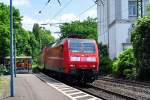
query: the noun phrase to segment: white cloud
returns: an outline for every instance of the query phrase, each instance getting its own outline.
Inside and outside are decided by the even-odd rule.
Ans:
[[[45,20],[41,20],[41,21],[33,19],[33,18],[26,16],[24,16],[22,20],[23,28],[27,30],[32,31],[32,30],[34,23],[42,24],[47,23],[56,23],[58,22],[56,20],[52,20],[51,22],[50,21],[49,19]],[[58,34],[54,32],[59,32],[59,30],[60,32],[59,27],[52,26],[48,25],[39,25],[43,27],[44,27],[49,30],[51,30],[52,34],[52,36],[56,37],[54,38],[59,38],[59,34]]]
[[[27,30],[31,31],[34,24],[34,23],[38,22],[37,21],[27,16],[24,16],[22,20],[23,28]]]
[[[30,4],[29,0],[13,0],[13,4],[17,6],[25,5],[29,5]]]
[[[29,5],[30,5],[30,1],[28,0],[13,0],[13,5],[16,6]],[[9,4],[10,2],[10,0],[0,0],[0,1],[6,3],[4,4]]]
[[[77,20],[82,20],[87,18],[88,16],[93,18],[97,17],[97,13],[96,9],[92,9],[92,10],[87,11],[82,18],[82,19],[75,15],[76,14],[70,13],[66,13],[62,15],[57,17],[58,18],[53,19],[39,20],[37,20],[27,16],[24,16],[22,21],[23,27],[24,28],[27,30],[33,31],[32,30],[34,23],[42,24],[44,23],[60,23],[71,22]],[[58,24],[55,25],[42,25],[40,26],[47,28],[45,29],[51,30],[52,34],[55,38],[58,38],[59,36],[59,34],[55,32],[59,32],[60,30],[58,26]]]
[[[22,21],[23,27],[23,28],[27,30],[32,31],[32,30],[34,23],[43,24],[44,23],[62,23],[69,22],[77,20],[79,20],[79,18],[73,14],[71,13],[65,13],[67,14],[62,14],[64,15],[60,16],[55,19],[49,20],[51,19],[43,20],[37,20],[27,16],[24,16]],[[41,25],[41,26],[46,28],[47,29],[51,30],[52,34],[55,38],[58,38],[59,36],[58,32],[60,31],[59,26],[57,24],[55,25]]]

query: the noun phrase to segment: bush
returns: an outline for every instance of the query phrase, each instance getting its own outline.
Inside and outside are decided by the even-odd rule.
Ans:
[[[99,74],[107,74],[109,72],[110,68],[111,61],[108,54],[108,50],[106,45],[103,45],[102,42],[99,46],[99,63],[100,65]]]
[[[138,78],[144,80],[150,79],[149,75],[150,77],[150,48],[149,50],[150,46],[150,15],[142,18],[141,18],[138,20],[136,25],[133,31],[132,32],[131,39],[134,51],[135,57],[137,62],[136,63],[138,67],[137,66],[138,70],[137,68],[138,72]]]
[[[134,57],[133,49],[128,49],[124,51],[119,55],[118,59],[114,60],[112,64],[112,73],[115,77],[120,78],[124,78],[128,79],[134,77],[135,77],[136,73],[136,66],[135,65],[136,61]]]
[[[39,73],[41,69],[40,70],[40,65],[38,64],[33,64],[32,67],[32,72],[35,73]]]
[[[3,65],[0,65],[0,75],[8,74],[9,73],[9,69],[5,68],[7,67]]]

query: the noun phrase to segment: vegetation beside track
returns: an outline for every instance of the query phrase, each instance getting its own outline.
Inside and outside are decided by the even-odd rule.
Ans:
[[[128,79],[135,79],[135,78],[139,80],[146,81],[150,80],[150,48],[150,28],[150,4],[148,7],[148,15],[138,19],[134,26],[132,31],[131,34],[131,40],[133,48],[134,49],[130,49],[126,50],[119,55],[117,59],[113,61],[112,66],[112,74],[118,77],[120,77]]]
[[[112,75],[117,78],[119,78],[132,79],[136,77],[136,63],[135,65],[136,61],[136,60],[134,56],[133,49],[128,49],[124,51],[119,55],[119,57],[117,59],[112,62]]]
[[[48,30],[44,28],[39,26],[38,24],[34,24],[33,29],[32,31],[28,31],[24,29],[21,22],[23,17],[22,15],[21,17],[20,11],[14,7],[13,8],[13,26],[14,32],[16,35],[16,48],[17,50],[16,55],[19,56],[23,55],[26,56],[32,56],[33,60],[33,61],[37,63],[39,60],[42,47],[43,47],[49,43],[54,41],[55,40],[53,36],[51,35],[51,31]],[[10,37],[9,30],[10,24],[9,20],[10,16],[9,11],[9,5],[3,4],[5,3],[0,3],[0,37],[0,64],[3,64],[4,66],[5,57],[10,55]]]
[[[41,65],[39,64],[33,64],[32,67],[32,71],[33,73],[37,73],[41,71],[43,69]]]
[[[149,12],[148,16],[143,17],[139,19],[138,20],[135,26],[131,36],[132,46],[133,44],[133,49],[136,60],[137,71],[138,75],[138,79],[143,80],[150,80],[150,53],[150,27],[149,28],[150,24],[150,10],[149,8]]]

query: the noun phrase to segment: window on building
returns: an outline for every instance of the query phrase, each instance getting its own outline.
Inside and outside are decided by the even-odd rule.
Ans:
[[[137,2],[135,1],[129,1],[129,7],[128,5],[129,11],[129,17],[136,17],[137,15]]]

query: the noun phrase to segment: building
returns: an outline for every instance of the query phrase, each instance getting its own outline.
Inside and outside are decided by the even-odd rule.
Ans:
[[[126,48],[131,47],[130,38],[131,37],[130,32],[133,26],[133,24],[137,18],[137,17],[139,10],[137,4],[137,0],[97,0],[97,7],[98,25],[98,32],[99,36],[98,39],[99,43],[101,42],[104,44],[108,45],[109,53],[110,58],[112,59],[116,57]],[[142,5],[143,15],[146,15],[147,13],[147,5],[150,1],[150,0],[140,0],[138,1],[142,1]]]

